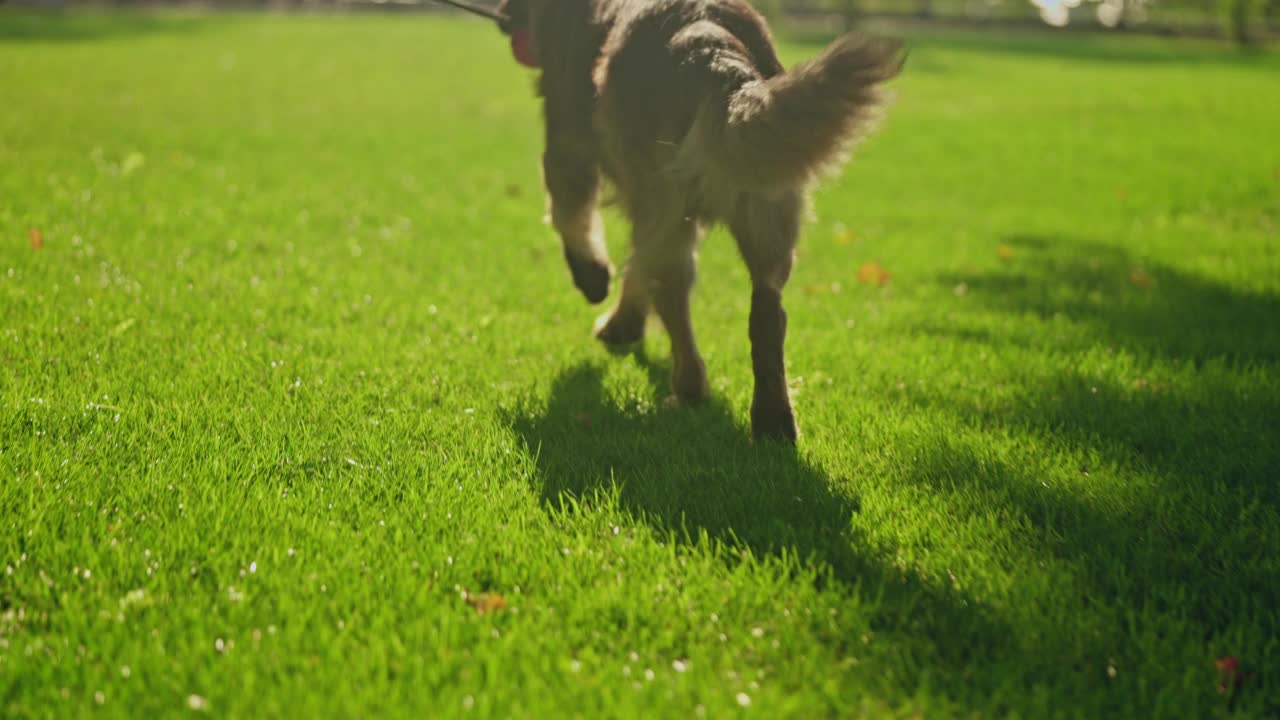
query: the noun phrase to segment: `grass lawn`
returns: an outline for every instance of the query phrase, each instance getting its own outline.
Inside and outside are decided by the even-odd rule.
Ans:
[[[843,177],[820,192],[788,296],[790,366],[803,437],[797,453],[749,443],[748,276],[723,232],[707,238],[694,311],[716,398],[698,410],[664,410],[669,353],[656,326],[643,353],[612,357],[588,337],[596,313],[573,289],[541,212],[538,104],[499,35],[477,22],[406,17],[257,17],[35,16],[0,12],[0,716],[7,718],[85,716],[354,717],[1276,717],[1280,700],[1280,57],[1209,45],[1074,36],[919,34],[890,119]],[[1230,655],[1254,676],[1223,695],[1215,660]],[[482,614],[463,595],[500,594],[507,606]],[[819,44],[796,40],[783,48],[790,62],[815,54]],[[892,275],[883,287],[858,281],[868,262]],[[620,259],[626,232],[615,216],[611,240]]]

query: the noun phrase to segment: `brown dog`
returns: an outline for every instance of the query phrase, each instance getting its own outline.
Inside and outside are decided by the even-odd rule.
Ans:
[[[751,422],[754,436],[795,442],[796,428],[787,388],[783,350],[786,322],[780,294],[790,274],[810,182],[841,164],[851,143],[869,129],[883,101],[877,86],[899,74],[904,57],[899,44],[847,35],[834,41],[819,58],[786,72],[776,54],[765,20],[744,0],[505,0],[501,7],[518,61],[542,69],[539,88],[544,101],[546,140],[543,166],[552,223],[562,238],[565,257],[577,288],[594,304],[606,299],[612,273],[597,209],[602,176],[612,182],[633,227],[632,257],[623,274],[619,303],[597,323],[596,336],[611,346],[642,340],[648,311],[655,310],[668,332],[672,347],[674,396],[680,402],[695,402],[709,395],[705,367],[697,348],[689,311],[689,296],[695,275],[697,245],[706,224],[724,221],[734,236],[754,282],[749,327],[755,383]]]

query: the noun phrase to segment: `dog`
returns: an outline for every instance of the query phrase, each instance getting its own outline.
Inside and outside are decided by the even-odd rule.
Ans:
[[[504,0],[498,8],[516,60],[538,70],[545,125],[543,175],[550,211],[574,284],[592,305],[606,300],[614,271],[606,250],[599,208],[602,182],[608,180],[632,226],[631,257],[621,276],[619,300],[596,324],[595,337],[613,347],[642,341],[650,310],[659,316],[671,342],[673,401],[694,404],[710,395],[706,372],[693,332],[689,300],[696,273],[696,250],[706,226],[724,222],[733,235],[753,281],[749,326],[754,385],[751,419],[753,437],[795,444],[798,434],[785,371],[784,348],[787,320],[782,301],[812,184],[843,166],[852,145],[872,129],[886,101],[882,85],[900,73],[906,56],[899,42],[848,34],[836,39],[820,56],[788,72],[780,61],[765,18],[744,0]]]

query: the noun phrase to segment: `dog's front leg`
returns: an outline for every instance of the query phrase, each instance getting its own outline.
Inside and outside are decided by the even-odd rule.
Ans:
[[[604,227],[597,205],[599,186],[599,170],[592,152],[579,141],[560,139],[550,132],[543,160],[544,178],[549,197],[551,221],[562,239],[565,258],[576,286],[591,303],[598,304],[608,296],[612,270],[604,240]]]

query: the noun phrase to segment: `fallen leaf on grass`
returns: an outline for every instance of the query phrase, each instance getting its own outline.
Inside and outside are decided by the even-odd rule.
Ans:
[[[877,262],[873,261],[863,264],[859,269],[857,275],[858,281],[864,284],[882,287],[888,284],[891,278],[891,273]]]
[[[478,615],[484,615],[506,609],[508,606],[506,599],[501,595],[496,593],[489,593],[473,594],[465,591],[464,596],[466,602],[474,608]]]
[[[1141,269],[1132,269],[1128,277],[1129,282],[1137,288],[1145,290],[1150,288],[1153,284],[1154,278]]]
[[[1014,251],[1009,245],[1000,245],[997,250],[997,253],[999,257],[1005,260],[1011,260],[1014,256]]]
[[[576,422],[585,427],[590,427],[592,424],[592,416],[586,412],[582,412],[575,414],[574,419]]]
[[[43,233],[38,228],[29,228],[28,237],[32,248],[34,251],[38,251],[42,249],[44,245]]]
[[[1254,673],[1242,671],[1238,659],[1233,656],[1219,657],[1215,662],[1219,675],[1218,692],[1225,694],[1241,688],[1254,677]]]
[[[855,238],[854,233],[842,224],[836,224],[834,237],[835,243],[842,246],[851,244]]]

